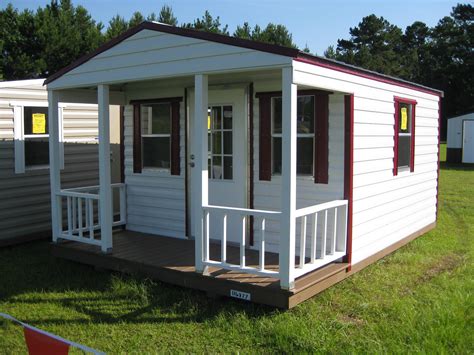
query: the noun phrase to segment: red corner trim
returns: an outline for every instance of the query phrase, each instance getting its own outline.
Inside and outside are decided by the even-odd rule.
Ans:
[[[352,226],[353,220],[353,161],[354,139],[354,95],[346,95],[344,98],[344,115],[345,119],[344,124],[344,170],[344,197],[348,202],[347,230],[346,253],[345,261],[349,264],[347,271],[350,272],[352,265],[352,234],[353,230]]]
[[[439,187],[440,167],[440,144],[441,138],[440,133],[442,118],[442,104],[441,99],[440,97],[438,104],[438,158],[437,175],[436,196],[436,220],[438,220],[439,204]]]

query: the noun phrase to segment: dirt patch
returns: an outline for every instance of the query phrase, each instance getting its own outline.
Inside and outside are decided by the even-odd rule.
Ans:
[[[352,314],[348,314],[350,315],[342,315],[338,317],[341,322],[348,324],[355,325],[359,326],[364,324],[366,322]]]
[[[445,256],[435,264],[434,264],[429,268],[419,277],[413,282],[412,286],[404,288],[401,293],[403,295],[412,294],[415,287],[421,284],[427,283],[437,276],[441,274],[446,272],[450,272],[457,268],[463,261],[463,256],[458,254],[450,254]]]

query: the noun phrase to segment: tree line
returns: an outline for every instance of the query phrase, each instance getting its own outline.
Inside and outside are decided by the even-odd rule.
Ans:
[[[70,0],[52,0],[49,4],[34,11],[28,9],[20,11],[10,4],[0,12],[0,80],[13,80],[46,77],[132,27],[146,20],[160,22],[172,25],[290,47],[297,48],[290,32],[284,25],[270,23],[263,27],[245,22],[231,33],[228,26],[221,23],[219,16],[213,17],[208,10],[200,17],[189,23],[180,23],[170,6],[164,5],[157,14],[153,13],[146,16],[137,11],[128,20],[117,14],[106,24],[95,21],[84,6],[74,6]],[[458,4],[432,28],[418,20],[403,30],[385,19],[372,14],[363,18],[357,26],[349,29],[349,39],[338,39],[336,46],[331,46],[323,53],[326,57],[443,90],[446,95],[444,102],[444,114],[450,116],[474,110],[474,7],[469,4]],[[306,46],[302,51],[311,52]]]

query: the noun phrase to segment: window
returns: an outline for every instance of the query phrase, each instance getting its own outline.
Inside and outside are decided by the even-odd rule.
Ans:
[[[397,175],[399,171],[407,170],[413,172],[414,170],[415,123],[415,108],[416,102],[411,100],[395,98],[395,126],[394,169],[394,175]]]
[[[145,104],[141,105],[141,123],[142,157],[142,168],[170,170],[171,154],[171,105],[168,103],[154,103],[152,104]]]
[[[313,175],[314,164],[315,125],[315,96],[306,95],[304,96],[298,96],[297,101],[297,174],[302,175]],[[271,104],[272,128],[272,175],[280,175],[282,166],[282,97],[273,97]]]
[[[160,173],[165,171],[171,175],[181,175],[180,142],[180,103],[183,97],[175,97],[171,98],[164,98],[141,100],[134,100],[130,102],[133,106],[133,173],[142,173],[143,168],[150,172],[155,171]]]
[[[233,112],[232,106],[213,106],[208,109],[208,163],[209,179],[232,180],[233,176]]]
[[[48,169],[49,165],[49,131],[48,108],[46,103],[24,102],[20,102],[14,101],[9,104],[13,107],[14,115],[14,137],[15,171],[16,174],[24,173],[28,170]],[[58,113],[59,127],[59,143],[60,168],[64,169],[63,137],[62,116],[63,106],[61,106]]]
[[[49,141],[48,112],[48,107],[24,107],[23,118],[24,155],[25,168],[43,166],[48,166],[49,162]]]

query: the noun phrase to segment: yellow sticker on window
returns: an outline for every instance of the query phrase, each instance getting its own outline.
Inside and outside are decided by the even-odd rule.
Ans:
[[[406,107],[402,107],[401,110],[401,120],[400,129],[403,130],[407,130],[408,128],[408,114],[407,109]]]
[[[43,113],[33,113],[32,116],[32,133],[35,134],[45,134],[46,132],[46,115]]]
[[[211,128],[211,117],[212,116],[208,115],[208,130],[212,129]]]

